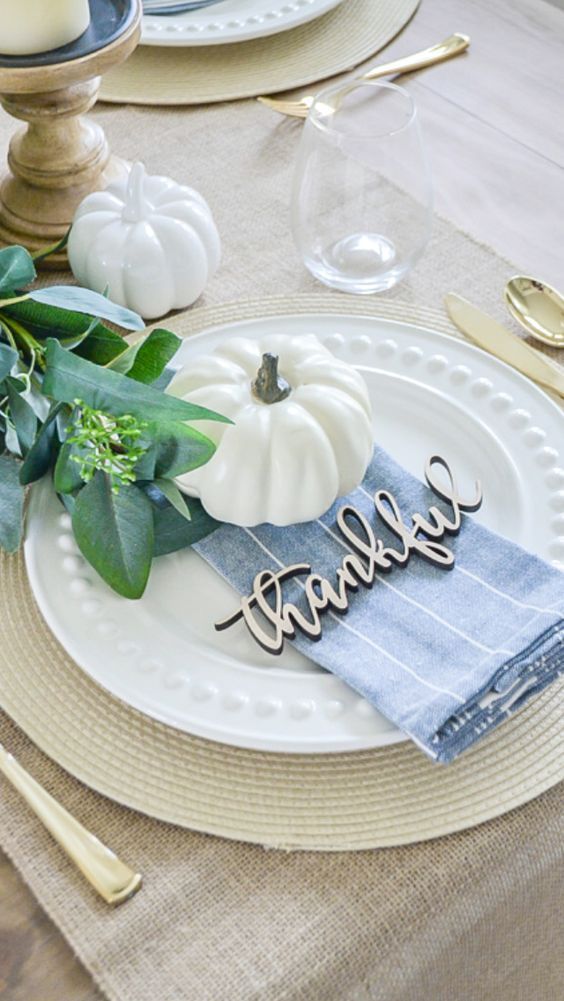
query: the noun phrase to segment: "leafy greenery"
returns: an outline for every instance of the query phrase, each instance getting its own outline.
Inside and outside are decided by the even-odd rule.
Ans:
[[[9,376],[4,380],[4,387],[21,455],[27,455],[34,441],[37,429],[37,418],[32,407],[23,396],[24,384],[22,379]]]
[[[43,392],[50,397],[71,404],[78,398],[94,409],[117,416],[129,414],[142,420],[181,422],[189,420],[214,420],[230,423],[226,418],[189,402],[167,395],[152,387],[80,357],[73,352],[63,348],[57,340],[50,338],[45,343],[46,370],[43,385]],[[177,337],[177,346],[181,343]]]
[[[69,312],[58,307],[49,306],[37,303],[28,298],[11,305],[4,305],[2,309],[6,319],[17,321],[33,336],[41,342],[48,337],[57,337],[65,346],[75,348],[86,335],[91,332],[92,318],[87,315]],[[103,326],[97,319],[94,325],[110,335],[116,346],[116,353],[123,351],[123,337],[117,333]]]
[[[87,406],[81,400],[75,400],[76,410],[69,434],[63,447],[70,446],[68,458],[80,465],[79,473],[80,479],[87,483],[92,479],[97,470],[106,473],[113,493],[119,493],[119,487],[136,481],[135,467],[150,445],[140,440],[148,424],[128,414],[118,417],[109,416]]]
[[[194,469],[206,463],[213,454],[215,447],[209,438],[188,425],[170,422],[156,422],[152,421],[147,424],[147,432],[151,443],[137,463],[136,472],[138,479],[149,480],[161,477],[171,478],[179,475],[187,469]]]
[[[40,304],[60,308],[78,313],[109,320],[128,330],[142,330],[144,325],[140,317],[125,308],[112,303],[99,293],[73,286],[59,286],[55,287],[38,289],[28,293],[28,298]]]
[[[46,474],[54,461],[64,438],[58,436],[56,420],[64,409],[63,404],[57,404],[52,406],[45,420],[38,431],[34,442],[20,467],[19,475],[20,481],[24,486],[31,484]]]
[[[17,351],[0,341],[0,381],[3,381],[6,376],[10,373],[18,358]]]
[[[113,370],[127,375],[141,383],[151,384],[159,378],[163,370],[176,354],[178,343],[176,335],[165,329],[157,328],[150,333],[148,337],[132,345],[113,359],[109,367]]]
[[[148,579],[153,553],[154,531],[152,505],[146,494],[136,488],[113,491],[108,474],[98,470],[91,481],[79,492],[72,516],[72,526],[77,543],[83,555],[115,590],[125,597],[135,598],[142,594]]]
[[[170,364],[181,340],[168,330],[158,328],[131,344],[102,320],[133,331],[143,327],[139,316],[88,290],[69,286],[24,291],[36,276],[34,258],[21,246],[0,250],[0,548],[14,553],[21,544],[25,487],[51,472],[55,491],[71,515],[75,538],[83,555],[110,587],[127,598],[139,598],[146,585],[153,557],[189,546],[219,527],[197,500],[183,496],[173,478],[208,461],[215,450],[211,440],[186,422],[202,420],[227,421],[221,415],[163,393],[171,374]],[[63,241],[34,257],[37,261],[65,245]]]
[[[156,504],[154,508],[154,534],[153,555],[157,556],[166,554],[191,545],[213,532],[220,524],[207,513],[199,502],[195,503],[190,499],[191,517],[189,521],[171,505],[166,503],[161,507]]]
[[[1,454],[0,459],[0,546],[10,553],[15,552],[20,546],[22,535],[22,519],[24,492],[19,480],[17,459],[13,456],[8,454]]]
[[[14,290],[24,287],[33,281],[36,275],[33,259],[23,247],[13,246],[0,250],[0,294],[5,298],[11,298],[16,294]]]

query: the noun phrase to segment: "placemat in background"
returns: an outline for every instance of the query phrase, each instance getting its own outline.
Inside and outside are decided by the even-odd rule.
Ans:
[[[564,737],[562,714],[563,683],[554,684],[510,721],[448,767],[438,767],[410,742],[359,752],[324,755],[277,754],[235,748],[179,732],[133,710],[103,690],[75,666],[55,640],[34,606],[21,554],[17,557],[0,556],[0,604],[3,609],[3,642],[0,654],[0,689],[4,709],[44,751],[91,787],[141,812],[194,829],[273,847],[342,850],[379,847],[423,840],[475,825],[525,802],[564,778],[564,761],[559,753]],[[178,333],[186,334],[227,322],[294,312],[361,313],[424,324],[448,332],[450,324],[439,311],[418,309],[395,302],[364,302],[344,296],[304,295],[230,304],[184,313],[168,322]]]
[[[105,74],[100,99],[110,102],[156,105],[187,105],[223,101],[286,90],[324,79],[354,67],[380,50],[405,26],[417,8],[419,0],[343,0],[342,4],[321,17],[294,29],[246,42],[214,46],[186,47],[140,46],[127,62]]]

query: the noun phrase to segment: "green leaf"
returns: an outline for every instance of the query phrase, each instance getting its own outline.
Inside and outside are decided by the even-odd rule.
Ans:
[[[142,439],[152,443],[135,467],[136,479],[151,480],[160,477],[172,478],[205,464],[215,452],[215,445],[209,438],[187,424],[164,422],[150,422],[143,433]]]
[[[32,254],[32,258],[35,263],[41,262],[42,261],[52,254],[64,249],[67,245],[71,230],[72,227],[69,227],[66,233],[59,241],[48,246]]]
[[[204,509],[198,499],[190,499],[191,518],[190,522],[171,505],[153,507],[154,527],[154,538],[153,555],[158,556],[179,550],[190,546],[219,528],[221,523],[212,518]]]
[[[17,321],[38,340],[43,340],[49,337],[54,337],[65,342],[78,342],[88,332],[89,328],[95,329],[98,321],[90,316],[80,313],[74,313],[66,309],[35,302],[28,298],[20,302],[9,306],[2,307],[2,313],[7,320],[13,319]],[[120,338],[121,342],[125,348],[124,341]]]
[[[28,293],[29,297],[36,302],[108,320],[126,329],[133,330],[140,330],[144,328],[145,324],[139,315],[128,309],[112,302],[99,293],[78,287],[70,286],[55,286],[33,290]]]
[[[4,343],[0,342],[0,384],[10,372],[18,357],[17,352],[11,347]]]
[[[191,514],[185,498],[172,479],[158,478],[153,481],[153,486],[161,492],[168,502],[182,517],[189,521],[191,520]]]
[[[163,328],[157,328],[151,332],[143,342],[137,354],[133,365],[129,372],[129,377],[143,383],[154,383],[162,374],[168,364],[176,354],[183,340],[172,332]]]
[[[58,494],[59,499],[65,508],[68,513],[72,516],[76,503],[76,495],[72,494]]]
[[[34,412],[40,423],[46,420],[50,409],[50,401],[44,396],[39,387],[32,382],[30,388],[25,391],[25,400]],[[21,372],[18,377],[21,379]]]
[[[49,469],[55,456],[58,445],[56,429],[56,422],[58,414],[63,410],[63,403],[53,406],[46,420],[41,427],[20,469],[20,482],[24,485],[34,482],[42,477]]]
[[[14,291],[18,290],[31,283],[36,278],[36,270],[31,256],[27,250],[20,246],[11,246],[0,250],[0,295],[9,298]]]
[[[128,349],[127,343],[122,336],[101,324],[97,324],[91,330],[88,336],[78,344],[74,351],[77,355],[93,362],[100,366],[105,366]]]
[[[73,335],[73,334],[58,338],[59,342],[68,350],[76,350],[83,342],[87,340],[95,329],[102,324],[95,318],[91,318],[89,323],[83,333]]]
[[[168,363],[176,353],[181,343],[181,339],[175,334],[165,329],[158,328],[154,330],[144,339],[132,345],[108,366],[111,370],[126,374],[131,378],[142,383],[151,384],[159,377]]]
[[[62,404],[57,404],[56,425],[56,431],[58,438],[61,443],[65,441],[69,433],[71,427],[74,409],[69,406]]]
[[[153,382],[151,384],[154,389],[164,392],[174,377],[177,370],[172,366],[167,366],[158,378]]]
[[[150,387],[87,361],[61,347],[55,339],[49,339],[46,346],[46,371],[43,383],[43,392],[55,400],[71,403],[78,399],[93,408],[115,416],[130,414],[142,420],[169,422],[206,419],[232,423],[228,419],[206,409],[160,392]]]
[[[82,554],[109,586],[122,596],[133,599],[141,597],[145,589],[151,566],[154,538],[152,505],[144,493],[135,486],[123,487],[118,492],[113,494],[108,476],[98,470],[94,477],[78,494],[72,516],[72,524],[76,541]]]
[[[23,387],[21,380],[9,376],[6,380],[6,388],[10,409],[10,413],[16,432],[21,451],[24,456],[28,453],[34,441],[37,430],[37,418],[33,409],[21,394]]]
[[[4,435],[5,439],[4,444],[5,451],[14,455],[21,459],[21,450],[16,432],[12,422],[6,422],[6,425]]]
[[[84,454],[84,450],[79,448],[75,443],[64,442],[60,447],[54,469],[53,478],[54,487],[57,493],[64,494],[72,493],[82,487],[84,482],[80,474],[80,465],[73,457],[78,457]]]
[[[0,547],[10,553],[17,551],[21,542],[23,531],[23,512],[24,492],[19,480],[19,474],[20,462],[10,455],[0,455]]]

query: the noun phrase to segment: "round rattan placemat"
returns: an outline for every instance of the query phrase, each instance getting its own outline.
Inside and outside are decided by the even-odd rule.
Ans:
[[[70,660],[51,634],[34,604],[21,555],[0,558],[1,643],[0,648],[0,694],[3,707],[42,750],[89,786],[122,803],[157,818],[221,836],[285,848],[344,850],[389,846],[424,840],[476,825],[528,801],[564,778],[562,693],[564,684],[554,684],[500,729],[447,768],[431,763],[411,742],[359,753],[323,755],[281,755],[234,748],[180,733],[127,707],[95,684]],[[167,325],[186,335],[219,324],[265,315],[315,312],[385,316],[451,333],[449,322],[439,312],[391,303],[371,302],[311,295],[223,305],[192,311],[176,317]]]
[[[344,0],[341,5],[314,21],[286,32],[242,43],[188,48],[140,46],[126,62],[104,76],[99,99],[109,102],[157,105],[190,105],[230,100],[287,90],[318,81],[353,68],[385,46],[406,24],[418,6],[419,0]]]

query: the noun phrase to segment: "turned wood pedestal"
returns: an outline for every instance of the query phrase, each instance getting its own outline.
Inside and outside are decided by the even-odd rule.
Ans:
[[[141,9],[137,2],[135,15],[121,35],[109,44],[88,55],[40,66],[26,67],[0,65],[0,103],[10,115],[29,124],[15,132],[9,146],[8,169],[0,184],[0,244],[20,243],[32,252],[55,242],[63,237],[71,222],[77,206],[88,193],[102,188],[122,175],[127,168],[123,160],[111,154],[102,127],[83,115],[95,104],[102,74],[127,58],[136,46],[140,35]],[[60,267],[66,260],[63,252],[48,258],[47,266]]]

